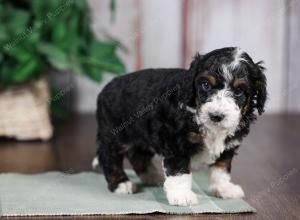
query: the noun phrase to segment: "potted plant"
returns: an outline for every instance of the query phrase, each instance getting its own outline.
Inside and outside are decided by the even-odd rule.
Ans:
[[[0,136],[12,137],[23,140],[34,139],[49,139],[52,135],[52,129],[48,110],[49,98],[48,85],[45,76],[53,69],[61,71],[70,71],[76,74],[86,75],[92,80],[100,82],[103,72],[120,73],[126,72],[122,62],[116,54],[117,44],[109,41],[101,41],[95,38],[91,29],[91,18],[86,0],[53,0],[49,1],[33,0],[0,0]]]

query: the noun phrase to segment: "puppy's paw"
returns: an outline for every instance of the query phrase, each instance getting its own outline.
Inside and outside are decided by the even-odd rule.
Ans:
[[[234,184],[230,182],[222,182],[220,183],[216,183],[210,186],[210,190],[215,196],[220,197],[225,199],[236,198],[242,198],[244,197],[244,193],[242,189],[239,185]]]
[[[183,206],[188,206],[197,205],[198,203],[197,195],[192,191],[190,190],[180,190],[176,191],[171,191],[167,192],[167,198],[170,205]]]
[[[135,192],[136,192],[136,185],[134,184],[130,181],[126,181],[126,182],[119,183],[117,188],[114,191],[114,193],[121,194],[131,194]]]

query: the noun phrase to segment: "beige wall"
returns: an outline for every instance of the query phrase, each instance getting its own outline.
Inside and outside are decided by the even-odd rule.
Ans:
[[[287,109],[290,112],[295,112],[300,111],[300,1],[294,1],[296,0],[290,2],[291,6],[289,9],[289,19],[287,23],[288,41],[287,45],[288,45],[287,49],[288,51],[287,55],[288,57],[287,61],[288,67],[284,73],[288,72],[288,82],[286,85],[288,92],[286,93]]]
[[[224,1],[214,0],[117,0],[116,21],[111,23],[108,7],[109,0],[89,0],[94,20],[93,27],[97,36],[104,38],[109,35],[119,39],[126,47],[128,51],[120,51],[120,55],[126,64],[129,71],[150,67],[178,67],[187,66],[193,56],[197,51],[204,53],[217,48],[228,46],[239,46],[250,54],[256,61],[264,60],[267,71],[270,97],[267,107],[267,112],[300,111],[300,100],[297,96],[300,91],[299,86],[300,74],[297,73],[299,68],[300,46],[299,36],[300,28],[299,21],[300,1],[294,0],[245,0],[241,1],[229,0]],[[76,105],[77,110],[83,112],[95,111],[95,102],[97,94],[103,86],[111,77],[107,76],[105,82],[99,85],[82,78],[76,78],[78,99]]]

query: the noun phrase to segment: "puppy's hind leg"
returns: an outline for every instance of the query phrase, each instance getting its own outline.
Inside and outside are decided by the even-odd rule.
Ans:
[[[158,185],[163,183],[164,179],[163,175],[155,165],[153,162],[154,153],[150,150],[136,147],[134,147],[129,149],[126,154],[126,155],[133,168],[143,183],[147,185]]]
[[[128,178],[123,168],[123,158],[124,158],[123,154],[111,150],[116,148],[109,148],[109,152],[107,149],[99,147],[98,156],[99,162],[104,174],[107,181],[109,190],[115,193],[127,194],[131,194],[135,192],[136,191],[136,187]]]

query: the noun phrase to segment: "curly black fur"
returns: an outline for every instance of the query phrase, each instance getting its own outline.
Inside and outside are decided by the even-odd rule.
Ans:
[[[113,191],[119,183],[128,180],[122,166],[124,157],[130,152],[135,152],[135,161],[139,158],[136,154],[140,154],[145,166],[149,165],[150,158],[156,153],[163,156],[166,175],[175,175],[181,173],[189,173],[191,156],[202,152],[203,142],[193,143],[188,139],[190,132],[199,133],[200,125],[196,123],[192,112],[185,110],[186,106],[200,108],[202,104],[208,101],[209,95],[202,92],[197,80],[205,71],[212,73],[217,80],[224,81],[220,68],[221,64],[232,62],[234,48],[222,48],[201,56],[197,53],[189,69],[148,69],[135,72],[113,79],[99,94],[97,102],[97,111],[98,131],[97,135],[98,147],[97,155],[109,185],[109,189]],[[266,99],[266,79],[263,73],[264,69],[259,62],[255,64],[245,52],[242,57],[246,60],[234,74],[236,76],[242,75],[247,77],[248,88],[242,100],[235,100],[243,111],[240,124],[234,135],[226,138],[225,143],[235,139],[240,140],[249,133],[250,123],[256,119],[255,108],[260,115],[264,110],[264,106]]]

